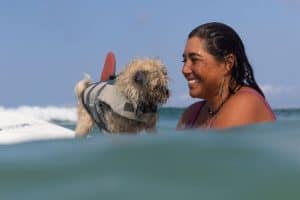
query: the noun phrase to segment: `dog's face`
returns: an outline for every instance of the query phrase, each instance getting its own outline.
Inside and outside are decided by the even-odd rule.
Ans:
[[[117,83],[121,90],[127,98],[132,100],[137,103],[144,103],[150,105],[160,105],[165,103],[169,97],[168,79],[167,75],[167,71],[164,65],[157,59],[137,59],[128,64],[124,70],[120,74],[117,79]]]

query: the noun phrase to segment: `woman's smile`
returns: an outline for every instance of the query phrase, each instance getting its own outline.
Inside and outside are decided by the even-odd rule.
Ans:
[[[200,79],[189,79],[188,82],[189,87],[197,86],[201,81]]]

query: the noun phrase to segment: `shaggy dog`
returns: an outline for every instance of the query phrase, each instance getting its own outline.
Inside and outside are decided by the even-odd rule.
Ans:
[[[89,133],[95,124],[104,132],[113,133],[135,133],[143,131],[150,132],[155,131],[157,119],[157,113],[158,107],[167,102],[169,95],[167,71],[164,65],[157,59],[145,58],[147,59],[135,59],[128,64],[123,71],[119,73],[116,77],[111,77],[109,81],[103,82],[92,83],[92,80],[87,76],[75,85],[75,91],[78,101],[77,111],[78,113],[78,118],[75,131],[77,136],[83,136]]]

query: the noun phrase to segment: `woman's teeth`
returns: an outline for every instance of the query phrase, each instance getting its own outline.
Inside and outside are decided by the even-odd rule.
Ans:
[[[189,80],[188,82],[189,84],[198,83],[200,81],[198,80],[197,80],[193,79],[195,80]]]

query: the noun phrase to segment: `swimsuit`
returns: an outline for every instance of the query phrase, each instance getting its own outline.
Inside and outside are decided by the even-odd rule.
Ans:
[[[186,124],[185,124],[184,128],[195,128],[195,124],[198,117],[202,109],[205,104],[206,101],[200,101],[198,102],[197,102],[193,104],[192,104],[190,108],[191,112]]]
[[[184,127],[185,128],[197,128],[196,124],[197,118],[198,118],[200,113],[206,102],[207,101],[200,101],[191,105],[190,109],[191,111],[190,115]],[[244,88],[239,91],[240,92],[248,92],[253,94],[259,97],[264,103],[267,108],[272,114],[272,121],[276,121],[276,117],[267,101],[265,99],[261,94],[254,89],[250,88]],[[215,119],[214,117],[208,124],[205,128],[209,128],[213,127],[213,126]]]

